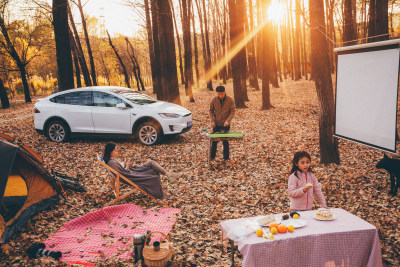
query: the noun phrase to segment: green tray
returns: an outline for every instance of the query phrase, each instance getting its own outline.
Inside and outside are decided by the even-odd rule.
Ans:
[[[214,133],[209,135],[209,136],[211,139],[214,138],[243,138],[243,133],[241,132],[229,132],[227,133]]]

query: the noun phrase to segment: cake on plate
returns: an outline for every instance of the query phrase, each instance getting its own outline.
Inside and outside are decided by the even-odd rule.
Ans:
[[[318,209],[316,214],[315,216],[320,219],[327,220],[333,219],[333,214],[331,210],[329,209],[322,208]]]
[[[270,223],[275,221],[275,219],[274,215],[270,214],[271,215],[267,215],[258,219],[258,223],[261,225],[266,225]]]

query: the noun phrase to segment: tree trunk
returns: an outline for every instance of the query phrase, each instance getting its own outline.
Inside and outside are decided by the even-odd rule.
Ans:
[[[103,66],[106,78],[109,86],[111,85],[110,76],[109,69],[108,71],[107,64],[105,62],[104,58],[103,53],[100,53],[100,56],[101,62]]]
[[[84,33],[87,47],[89,58],[89,60],[91,68],[91,72],[92,82],[94,86],[97,86],[97,81],[95,67],[94,61],[91,48],[89,37],[87,29],[86,22],[83,11],[83,6],[82,8],[81,0],[78,0],[78,9],[79,9],[82,21],[82,26]]]
[[[334,163],[339,164],[340,162],[337,139],[333,136],[334,128],[334,102],[332,82],[329,67],[329,62],[327,41],[325,35],[325,22],[323,6],[323,0],[309,0],[310,16],[311,52],[311,60],[314,77],[319,104],[319,127],[320,149],[320,163],[325,164]]]
[[[15,48],[9,37],[8,32],[3,19],[1,15],[0,17],[0,28],[6,42],[6,49],[9,54],[14,60],[20,72],[23,85],[24,89],[25,101],[27,103],[31,102],[29,87],[28,83],[26,79],[26,73],[25,66],[26,68],[26,63],[22,61],[15,49]]]
[[[3,83],[1,79],[0,80],[0,99],[2,107],[2,109],[6,109],[10,107],[8,96]]]
[[[211,91],[213,91],[212,80],[212,75],[207,75],[208,74],[212,72],[211,57],[210,47],[209,40],[209,36],[207,14],[205,3],[206,0],[203,0],[203,4],[204,22],[205,42],[207,55],[206,67],[206,77],[208,76],[210,77],[206,80],[207,84],[207,88]]]
[[[179,60],[179,67],[180,71],[181,83],[183,86],[185,83],[185,74],[183,68],[182,56],[181,47],[181,43],[179,35],[178,27],[177,26],[175,13],[173,3],[169,0],[171,7],[174,24],[175,31],[177,43],[178,44]]]
[[[369,14],[368,33],[368,42],[373,42],[375,41],[373,37],[374,36],[376,35],[376,0],[370,0],[369,3]]]
[[[191,45],[190,22],[190,11],[191,9],[190,5],[191,1],[186,2],[186,0],[182,0],[182,26],[184,46],[185,78],[185,95],[189,96],[190,102],[194,102],[193,94],[192,89],[193,81],[193,77],[192,54]]]
[[[249,73],[249,85],[253,87],[258,91],[260,90],[258,82],[258,77],[256,61],[256,55],[255,51],[254,38],[252,38],[249,42],[247,48],[248,46],[248,53]],[[252,0],[250,0],[249,3],[249,14],[250,12],[249,19],[250,19],[249,28],[248,32],[251,33],[253,32],[254,28],[253,5]]]
[[[133,71],[137,84],[138,91],[145,91],[145,88],[141,77],[141,73],[140,66],[135,55],[135,52],[133,46],[129,40],[128,37],[125,37],[125,40],[127,44],[127,49],[129,57],[130,57],[133,68]]]
[[[247,86],[246,82],[247,76],[247,64],[246,49],[246,45],[244,45],[242,49],[241,48],[238,54],[239,58],[240,73],[241,87],[241,88],[243,95],[245,101],[249,101],[248,95],[247,92]],[[237,4],[237,10],[239,17],[237,18],[238,22],[239,38],[241,39],[245,39],[245,17],[243,13],[244,12],[246,12],[246,6],[244,0],[236,0]],[[238,41],[237,44],[239,43]]]
[[[123,73],[125,78],[125,82],[128,88],[131,88],[129,79],[129,75],[128,74],[125,66],[118,52],[113,44],[110,36],[108,30],[106,32],[108,37],[109,43],[115,54],[123,70]]]
[[[353,10],[352,3],[353,5],[353,0],[344,0],[344,10],[343,31],[343,45],[346,46],[353,45],[357,43],[356,39],[357,39],[356,33],[356,29],[354,27],[354,20],[356,20],[355,14],[353,14]]]
[[[300,5],[299,0],[295,0],[295,6],[296,10],[295,15],[296,24],[296,28],[294,32],[294,54],[295,74],[294,76],[296,81],[301,79],[301,73],[300,54],[300,38],[301,34],[300,19],[301,8]]]
[[[240,41],[243,37],[243,25],[240,20],[240,17],[242,17],[242,10],[239,10],[239,1],[235,0],[228,0],[229,8],[230,30],[230,50],[233,50],[234,48]],[[233,84],[235,104],[237,108],[246,108],[245,101],[245,97],[243,93],[242,87],[241,74],[241,58],[240,52],[234,56],[231,61],[232,66],[232,70]]]
[[[270,81],[273,87],[275,88],[279,88],[279,85],[277,75],[277,69],[275,51],[275,43],[274,39],[278,37],[275,34],[274,27],[273,23],[268,23],[267,25],[269,34],[268,35],[268,39],[270,39],[268,43],[270,61],[269,59],[270,69]]]
[[[84,82],[86,86],[91,86],[92,84],[88,68],[86,62],[86,61],[81,44],[78,32],[77,31],[75,24],[69,4],[67,4],[68,10],[69,19],[72,29],[73,33],[72,35],[70,31],[71,36],[74,40],[76,51],[81,68],[83,77],[84,77]]]
[[[58,69],[58,86],[60,91],[74,88],[74,81],[73,66],[71,52],[70,42],[68,21],[67,0],[53,0],[52,12],[53,16],[53,22],[55,38],[56,50],[57,63]]]
[[[154,79],[156,75],[154,74],[155,72],[155,61],[154,50],[153,39],[152,24],[150,16],[150,8],[148,0],[144,0],[145,11],[146,21],[146,27],[148,40],[149,52],[150,64],[152,77],[153,91],[155,93],[156,93],[154,90],[154,83],[155,83]]]
[[[262,105],[261,110],[267,110],[273,108],[270,97],[269,78],[270,72],[269,68],[270,56],[270,47],[269,42],[271,42],[269,36],[270,32],[269,29],[270,27],[269,22],[265,23],[265,24],[260,32],[260,36],[262,37],[262,47],[260,53],[262,56],[263,60],[261,61],[262,65],[262,73],[261,77],[262,81]],[[268,2],[267,0],[262,0],[262,7],[266,6]],[[264,7],[262,13],[265,20],[266,18],[266,12]]]
[[[308,76],[307,59],[307,48],[305,24],[305,18],[303,17],[302,27],[303,35],[302,44],[303,42],[303,66],[305,79],[308,80]],[[300,0],[302,1],[302,9],[305,10],[304,5],[304,0]],[[326,28],[329,29],[329,27]]]
[[[204,29],[203,22],[202,13],[198,1],[200,0],[195,0],[198,12],[200,24],[201,34],[202,48],[203,56],[204,74],[206,84],[207,82],[207,54],[205,41],[204,32],[203,27]]]
[[[82,87],[81,81],[80,72],[79,62],[77,54],[77,50],[73,36],[71,30],[69,30],[70,35],[70,39],[71,51],[72,53],[75,70],[76,87],[78,88]]]
[[[376,17],[375,34],[378,35],[382,35],[375,38],[375,41],[379,41],[388,40],[389,38],[388,19],[389,21],[388,14],[388,0],[376,0]]]
[[[162,76],[161,63],[160,48],[159,27],[158,18],[159,8],[156,0],[151,0],[151,4],[152,26],[153,39],[154,55],[154,72],[152,72],[153,86],[153,93],[157,94],[157,99],[165,100],[164,99],[164,97],[162,85]]]
[[[228,76],[227,69],[226,51],[226,47],[227,29],[227,19],[226,12],[227,14],[226,0],[224,0],[223,3],[224,10],[223,11],[223,28],[221,41],[222,51],[222,59],[224,63],[224,66],[221,72],[221,75],[223,80],[223,84],[226,84],[227,76]]]
[[[164,44],[160,48],[160,53],[162,76],[162,89],[164,93],[164,97],[168,102],[172,102],[177,104],[181,104],[179,93],[179,88],[177,75],[176,58],[174,36],[173,24],[173,20],[170,6],[169,1],[161,0],[155,0],[159,9],[158,15],[159,35],[159,40],[160,44]]]
[[[193,43],[195,58],[195,63],[196,79],[196,83],[198,89],[200,87],[199,82],[200,77],[199,76],[198,56],[198,50],[197,37],[195,25],[194,8],[192,3],[191,8],[191,15],[193,34]]]

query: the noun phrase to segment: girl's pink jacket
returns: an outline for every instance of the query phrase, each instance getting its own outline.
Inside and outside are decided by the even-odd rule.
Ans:
[[[290,198],[290,210],[311,210],[313,205],[313,197],[314,193],[318,201],[318,202],[322,208],[327,208],[326,202],[320,186],[315,176],[312,172],[302,173],[304,172],[297,171],[297,178],[294,173],[291,174],[288,181],[288,194]],[[305,194],[302,189],[307,183],[313,184],[313,187],[309,189]]]

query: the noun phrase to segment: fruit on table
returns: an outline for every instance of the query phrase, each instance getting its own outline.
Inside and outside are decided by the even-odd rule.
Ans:
[[[289,228],[285,225],[281,224],[278,226],[278,232],[281,233],[286,233],[288,229]]]
[[[282,216],[282,220],[285,220],[289,219],[289,214],[285,214]]]
[[[271,234],[277,234],[278,233],[278,229],[276,227],[272,227],[270,230],[271,232]]]
[[[263,231],[262,229],[257,229],[256,234],[258,237],[262,237],[264,232]]]
[[[293,219],[299,219],[299,215],[298,214],[294,214],[296,215],[293,215]]]
[[[276,222],[272,223],[269,225],[269,229],[272,229],[273,227],[278,228],[278,223],[274,223]]]
[[[294,217],[294,215],[298,215],[300,218],[300,214],[294,211],[295,212],[291,212],[290,215],[293,219]]]
[[[287,230],[290,232],[293,232],[295,229],[293,225],[289,225]]]

